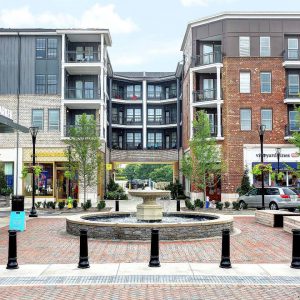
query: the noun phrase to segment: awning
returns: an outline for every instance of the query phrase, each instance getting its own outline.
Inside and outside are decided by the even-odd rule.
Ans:
[[[23,126],[13,122],[14,121],[4,116],[0,115],[0,133],[10,133],[15,131],[18,130],[24,133],[28,133],[29,131],[29,129]]]
[[[298,166],[298,163],[296,162],[279,162],[279,170],[288,170],[288,167],[292,168],[296,170],[297,170]],[[277,162],[264,162],[264,164],[271,164],[273,170],[277,170],[278,164]],[[253,168],[256,165],[261,163],[259,162],[253,162],[252,165]]]

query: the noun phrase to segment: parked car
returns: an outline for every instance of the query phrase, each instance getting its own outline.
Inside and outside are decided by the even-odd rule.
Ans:
[[[300,195],[299,195],[289,188],[285,187],[265,187],[265,195],[264,199],[265,207],[269,207],[271,210],[286,209],[290,211],[294,211],[300,204]],[[247,204],[249,208],[262,208],[262,193],[261,188],[254,188],[244,195],[239,197],[238,200],[240,208],[243,208]]]
[[[140,189],[144,188],[144,182],[142,180],[138,179],[135,179],[127,181],[126,186],[126,188],[129,188],[129,184],[131,181],[131,189],[137,189],[142,188]]]

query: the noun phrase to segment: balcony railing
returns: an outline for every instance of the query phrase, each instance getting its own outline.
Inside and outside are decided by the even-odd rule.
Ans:
[[[64,128],[64,135],[65,137],[69,137],[70,136],[70,132],[74,129],[78,128],[79,130],[79,126],[77,125],[65,125]],[[98,136],[100,136],[100,125],[98,124],[97,123],[96,128],[95,134]]]
[[[112,124],[125,125],[142,125],[142,119],[140,118],[121,118],[117,116],[112,116]]]
[[[221,63],[222,61],[222,53],[219,51],[215,51],[210,53],[199,55],[198,54],[195,58],[195,65],[198,66],[212,64],[217,63]]]
[[[67,62],[76,63],[85,63],[100,62],[100,51],[66,51],[66,60]]]
[[[300,98],[300,91],[299,87],[288,87],[286,88],[285,97],[288,98]]]
[[[148,91],[147,95],[147,99],[150,100],[165,100],[177,98],[177,94],[176,92],[172,92],[166,93],[165,92],[157,93],[153,92],[153,93]]]
[[[148,125],[165,125],[176,124],[177,122],[177,118],[169,117],[171,118],[159,119],[148,119],[147,122]]]
[[[116,91],[113,90],[112,93],[112,98],[116,99],[125,100],[142,100],[142,95],[140,94],[127,95],[126,93],[123,93]]]
[[[300,60],[300,50],[296,49],[289,49],[284,52],[284,59],[287,60]]]
[[[199,102],[203,102],[207,101],[216,100],[217,98],[217,90],[215,89],[206,89],[204,90],[199,90],[194,92],[194,103]]]
[[[65,99],[78,100],[80,100],[85,99],[83,100],[92,99],[100,99],[100,90],[96,89],[83,89],[69,88],[71,89],[66,89],[65,95]]]
[[[285,136],[291,136],[296,132],[300,132],[300,126],[299,122],[290,122],[289,124],[285,125]]]
[[[124,143],[126,144],[121,146],[117,143],[113,143],[112,145],[112,149],[117,150],[143,150],[141,142],[137,143],[134,143],[130,142],[128,143]],[[168,150],[177,149],[177,145],[176,142],[171,145],[171,147],[168,147],[164,146],[160,143],[155,143],[149,142],[151,143],[147,143],[147,150]]]

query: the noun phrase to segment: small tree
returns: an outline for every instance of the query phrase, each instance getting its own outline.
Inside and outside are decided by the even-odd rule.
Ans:
[[[68,145],[71,146],[70,151],[65,151],[65,154],[68,159],[70,166],[71,173],[75,174],[77,170],[79,179],[83,186],[84,196],[84,205],[86,202],[86,195],[87,187],[97,184],[97,172],[101,165],[101,157],[99,149],[101,145],[99,134],[96,122],[93,117],[88,118],[85,112],[80,118],[77,123],[75,127],[70,128],[70,138],[64,142]]]
[[[194,131],[194,135],[190,143],[190,155],[185,155],[182,162],[182,171],[185,176],[190,179],[196,188],[204,192],[204,201],[206,198],[206,188],[210,180],[210,174],[214,174],[215,177],[220,178],[223,169],[223,165],[221,159],[221,155],[220,150],[216,143],[215,139],[211,137],[209,120],[206,112],[200,111],[196,113],[196,118],[193,122]]]
[[[241,182],[241,184],[236,190],[239,195],[240,196],[246,194],[251,188],[249,176],[248,172],[249,174],[248,168],[246,168],[243,175]]]

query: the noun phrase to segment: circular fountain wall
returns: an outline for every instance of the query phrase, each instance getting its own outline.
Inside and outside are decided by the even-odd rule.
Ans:
[[[181,240],[205,238],[215,236],[220,236],[223,229],[228,229],[233,230],[233,218],[230,216],[206,213],[190,212],[176,212],[164,214],[162,222],[150,223],[136,220],[135,214],[117,212],[106,212],[102,213],[95,213],[72,216],[67,218],[66,223],[67,232],[75,235],[79,235],[80,229],[88,229],[88,237],[110,240],[150,240],[152,227],[160,230],[160,240]],[[169,218],[166,222],[164,218]]]

